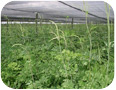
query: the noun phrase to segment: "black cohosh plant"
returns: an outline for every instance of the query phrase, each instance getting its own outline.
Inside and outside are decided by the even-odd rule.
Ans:
[[[61,24],[57,25],[57,24],[52,22],[52,25],[46,25],[46,24],[42,26],[42,27],[44,31],[46,44],[44,43],[43,36],[43,32],[41,28],[39,26],[39,35],[35,37],[35,25],[31,24],[27,26],[28,25],[23,24],[24,32],[25,42],[23,45],[22,35],[21,31],[19,27],[19,24],[12,24],[9,30],[10,34],[5,32],[7,32],[6,27],[5,25],[2,25],[1,34],[2,34],[1,38],[2,42],[1,53],[2,57],[1,58],[1,74],[3,82],[8,86],[12,88],[16,88],[23,89],[27,88],[30,89],[43,89],[48,88],[67,89],[72,88],[70,89],[97,88],[103,88],[110,84],[113,78],[113,63],[114,65],[113,58],[113,54],[114,42],[111,36],[110,45],[112,50],[110,52],[110,58],[112,58],[110,62],[109,63],[109,71],[108,76],[106,75],[107,67],[106,69],[107,63],[107,43],[107,31],[103,31],[103,30],[107,30],[107,25],[98,25],[94,24],[89,26],[89,30],[91,31],[92,39],[92,59],[90,63],[91,68],[90,70],[89,63],[89,56],[90,52],[87,47],[87,46],[91,46],[90,45],[88,37],[88,32],[84,32],[87,28],[88,27],[78,24],[74,26],[73,30],[64,30],[66,29],[65,24],[63,25]],[[111,34],[113,37],[113,29],[111,29]],[[102,49],[103,48],[105,48],[105,54]],[[56,27],[55,24],[56,24],[58,28],[56,31]],[[96,37],[99,37],[103,39],[99,39]],[[104,42],[106,42],[106,44],[104,47]],[[29,40],[28,42],[27,38],[28,36]],[[99,63],[99,59],[101,62],[103,63]],[[83,46],[83,50],[82,52],[82,48]],[[97,28],[94,27],[97,26]],[[60,51],[61,48],[61,53]]]
[[[107,75],[108,73],[109,69],[108,71],[109,67],[110,57],[110,18],[109,20],[110,14],[110,6],[106,4],[105,6],[106,10],[107,21],[108,33],[108,45],[107,43],[108,46],[107,51],[108,55],[108,59],[107,70]]]
[[[57,33],[51,32],[51,33],[56,36],[49,41],[51,41],[55,39],[58,40],[59,46],[59,50],[62,57],[62,60],[64,64],[64,68],[66,73],[66,78],[67,76],[67,72],[65,63],[62,53],[61,42],[61,38],[63,38],[65,45],[65,49],[67,46],[67,44],[63,31],[59,30],[57,24],[55,22],[51,21],[49,22],[52,22],[54,24],[56,29],[55,28],[56,32]],[[61,33],[61,34],[60,35],[60,33]]]
[[[88,16],[88,10],[87,12],[88,8],[85,3],[86,2],[83,2],[84,6],[85,18],[86,22],[86,26],[89,38],[90,49],[89,54],[89,69],[91,69],[90,62],[92,58],[92,43],[90,30],[88,26],[88,18],[87,20]],[[89,79],[91,79],[91,76],[89,75],[90,76]],[[90,72],[89,73],[90,75]]]
[[[33,85],[34,81],[33,72],[32,65],[32,61],[31,56],[28,50],[26,50],[26,47],[24,45],[20,44],[15,44],[11,46],[13,47],[11,48],[18,46],[19,47],[24,51],[25,51],[24,57],[27,61],[25,62],[28,62],[28,66],[30,67],[28,67],[30,71],[31,75],[32,84],[32,88],[34,88],[34,83]]]

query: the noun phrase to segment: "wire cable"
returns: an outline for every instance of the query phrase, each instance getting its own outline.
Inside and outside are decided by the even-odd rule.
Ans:
[[[70,5],[62,1],[57,1],[63,4],[72,8],[79,11],[86,13],[86,11],[80,9]],[[88,12],[88,14],[97,18],[104,19],[102,20],[106,20],[108,19],[95,15]]]

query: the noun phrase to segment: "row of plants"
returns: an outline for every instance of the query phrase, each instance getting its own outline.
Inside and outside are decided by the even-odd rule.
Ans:
[[[112,81],[114,76],[114,33],[113,24],[109,24],[110,28],[110,44],[107,43],[108,37],[108,30],[107,25],[103,24],[91,24],[93,23],[87,24],[77,24],[73,26],[72,30],[71,25],[67,24],[62,24],[51,21],[49,21],[53,24],[46,24],[38,25],[38,32],[36,32],[36,29],[34,24],[9,24],[8,31],[6,25],[2,25],[1,34],[1,44],[2,42],[1,49],[1,62],[2,60],[1,69],[1,76],[4,83],[9,87],[14,88],[18,88],[22,89],[26,88],[39,89],[43,88],[44,89],[50,88],[61,89],[87,89],[92,88],[96,89],[100,88],[104,88],[109,85]],[[110,46],[110,52],[109,49],[109,44]]]

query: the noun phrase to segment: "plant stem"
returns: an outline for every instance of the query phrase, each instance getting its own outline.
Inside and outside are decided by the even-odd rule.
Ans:
[[[99,44],[98,45],[98,49],[99,61],[101,64],[101,56]]]
[[[108,73],[109,66],[110,54],[110,24],[109,20],[110,12],[110,6],[108,5],[106,3],[106,9],[107,21],[108,33],[108,48],[107,49],[108,57],[107,70],[107,75]],[[107,8],[107,6],[109,6],[109,8]],[[109,12],[108,10],[109,9]]]
[[[91,57],[92,45],[91,37],[91,33],[89,29],[87,20],[88,16],[88,11],[85,9],[87,8],[85,4],[85,2],[83,2],[84,6],[85,13],[86,17],[85,20],[86,18],[86,25],[89,36],[90,49],[89,54],[89,80],[91,80],[91,71],[90,73],[91,69],[90,65]]]

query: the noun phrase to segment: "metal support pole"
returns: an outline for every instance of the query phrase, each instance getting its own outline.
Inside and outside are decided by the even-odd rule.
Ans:
[[[36,13],[36,21],[35,19],[36,25],[36,34],[38,31],[38,13]]]
[[[71,21],[72,28],[73,30],[73,17],[72,19],[72,23]]]

